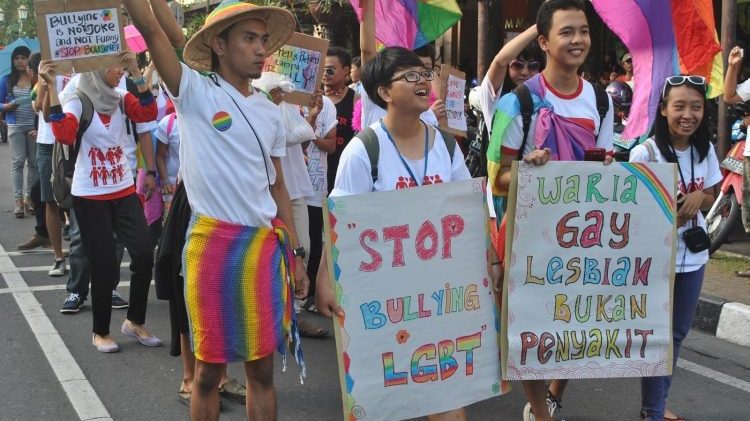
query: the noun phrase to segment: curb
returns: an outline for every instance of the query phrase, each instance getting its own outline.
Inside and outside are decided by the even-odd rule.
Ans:
[[[730,302],[722,298],[708,295],[701,295],[694,319],[691,327],[700,330],[715,336],[718,338],[744,346],[750,347],[750,305],[734,302]]]

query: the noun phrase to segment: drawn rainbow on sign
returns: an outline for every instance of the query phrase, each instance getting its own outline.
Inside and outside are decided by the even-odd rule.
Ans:
[[[620,163],[622,167],[635,176],[642,183],[643,183],[652,195],[669,222],[674,224],[674,212],[675,206],[674,197],[646,164],[642,163]]]

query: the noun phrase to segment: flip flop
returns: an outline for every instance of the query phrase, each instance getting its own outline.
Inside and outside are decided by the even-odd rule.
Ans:
[[[190,409],[190,405],[191,393],[186,391],[182,389],[181,388],[178,392],[178,397],[179,401],[185,405]],[[220,398],[219,403],[219,407],[221,412],[223,409],[223,404]]]
[[[678,415],[676,415],[676,418],[664,417],[664,421],[687,421],[687,419]]]
[[[322,327],[316,326],[310,322],[305,320],[300,320],[298,323],[298,327],[300,336],[304,337],[313,338],[322,338],[327,336],[329,332],[328,329]]]
[[[246,387],[239,382],[235,379],[231,379],[219,387],[219,395],[227,399],[244,405],[246,402],[246,398],[247,392]]]
[[[750,270],[746,270],[744,271],[737,271],[735,272],[735,276],[740,277],[750,278]]]

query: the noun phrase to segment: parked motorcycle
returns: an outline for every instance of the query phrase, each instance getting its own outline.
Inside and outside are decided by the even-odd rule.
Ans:
[[[721,170],[724,177],[719,195],[706,216],[707,231],[711,242],[709,254],[713,253],[726,242],[731,232],[741,215],[741,210],[743,194],[743,167],[745,140],[740,140],[731,149],[721,164]]]

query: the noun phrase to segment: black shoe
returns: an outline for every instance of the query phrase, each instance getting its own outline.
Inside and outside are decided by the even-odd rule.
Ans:
[[[129,307],[129,303],[123,298],[120,295],[116,290],[112,290],[112,300],[111,304],[112,308],[117,309],[124,309]]]
[[[81,306],[85,300],[85,298],[80,297],[80,295],[76,293],[69,293],[66,298],[60,311],[62,313],[75,313],[79,312]]]

